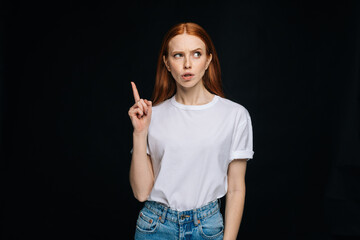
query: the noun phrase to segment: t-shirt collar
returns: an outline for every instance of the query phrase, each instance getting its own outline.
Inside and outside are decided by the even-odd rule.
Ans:
[[[212,106],[218,101],[219,97],[219,96],[215,94],[212,100],[208,103],[201,105],[188,105],[182,104],[176,101],[175,99],[175,95],[172,96],[170,100],[172,104],[176,107],[187,110],[199,110],[206,109]]]

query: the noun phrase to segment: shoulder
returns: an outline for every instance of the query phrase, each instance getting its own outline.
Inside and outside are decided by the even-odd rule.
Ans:
[[[221,105],[221,107],[226,109],[234,113],[239,117],[245,116],[244,117],[249,115],[249,113],[247,109],[242,105],[241,104],[226,98],[220,97],[219,95],[219,102]]]
[[[170,103],[170,98],[165,100],[164,101],[153,106],[152,107],[152,111],[155,112],[163,110],[168,108]]]

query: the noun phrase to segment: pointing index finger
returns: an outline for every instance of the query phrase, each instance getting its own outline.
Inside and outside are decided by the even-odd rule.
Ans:
[[[134,82],[131,82],[133,93],[135,102],[137,102],[141,99],[140,98],[138,91]]]

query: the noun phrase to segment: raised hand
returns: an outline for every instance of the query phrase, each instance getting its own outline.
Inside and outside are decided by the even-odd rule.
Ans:
[[[150,125],[152,110],[152,102],[145,99],[141,99],[139,95],[138,91],[134,82],[131,82],[134,97],[135,103],[129,110],[128,113],[131,119],[135,134],[136,133],[147,133],[149,125]]]

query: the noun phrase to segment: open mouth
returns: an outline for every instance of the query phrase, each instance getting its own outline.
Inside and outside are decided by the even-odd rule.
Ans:
[[[194,75],[195,74],[187,73],[185,74],[184,75],[183,73],[182,78],[186,80],[190,80]]]

